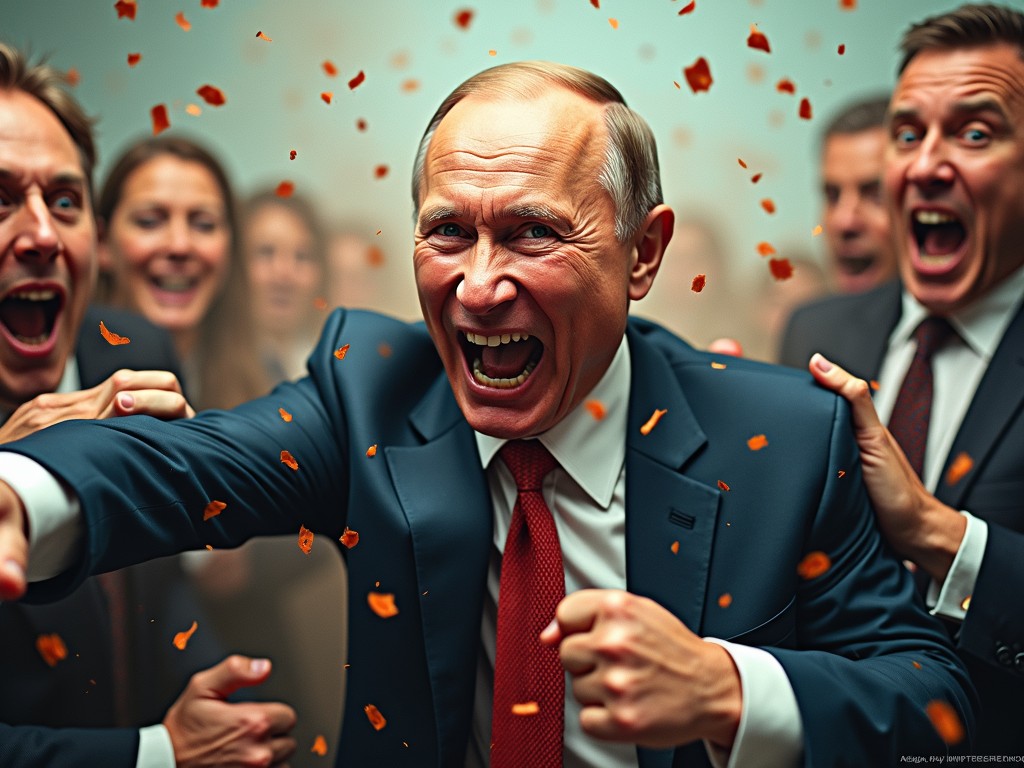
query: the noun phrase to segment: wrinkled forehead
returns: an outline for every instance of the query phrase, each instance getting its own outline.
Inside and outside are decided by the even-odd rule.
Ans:
[[[62,166],[61,171],[84,173],[82,161],[78,148],[71,136],[57,117],[47,106],[33,96],[20,90],[0,88],[0,148],[9,161],[16,161],[20,164],[33,165],[52,163]],[[33,149],[28,157],[24,152],[29,145]]]
[[[890,113],[898,114],[902,111],[922,109],[940,103],[968,103],[985,100],[996,102],[1008,112],[1007,116],[1024,118],[1024,61],[1021,57],[1019,48],[1008,43],[962,48],[924,50],[910,61],[897,82],[890,107]]]

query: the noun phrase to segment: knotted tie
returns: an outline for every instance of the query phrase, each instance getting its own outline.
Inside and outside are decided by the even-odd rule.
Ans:
[[[565,594],[562,556],[555,521],[541,493],[543,479],[558,463],[538,440],[506,442],[499,454],[515,478],[518,493],[503,554],[499,589],[492,731],[491,768],[549,768],[562,765],[565,680],[557,649],[540,645],[538,635],[554,616],[556,607]],[[513,705],[524,705],[515,709],[535,714],[516,714]]]
[[[913,359],[899,391],[889,423],[889,430],[901,447],[919,477],[923,477],[924,458],[929,428],[933,391],[932,356],[955,331],[944,317],[930,316],[923,320],[914,333],[917,345]]]

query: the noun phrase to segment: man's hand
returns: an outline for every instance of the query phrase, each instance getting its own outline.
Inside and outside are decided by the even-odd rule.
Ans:
[[[21,405],[0,429],[0,444],[19,439],[45,427],[70,419],[99,419],[132,414],[145,414],[164,419],[192,417],[195,413],[184,397],[180,384],[172,373],[165,371],[135,371],[123,369],[116,372],[103,382],[92,388],[69,393],[44,393]]]
[[[574,696],[584,705],[580,717],[583,731],[596,738],[629,742],[653,748],[672,747],[702,738],[728,750],[732,747],[740,719],[742,700],[739,675],[727,651],[696,636],[671,613],[650,599],[618,590],[582,590],[565,597],[558,607],[555,620],[540,634],[542,643],[560,646],[561,662],[571,677]]]
[[[7,483],[0,481],[0,601],[19,599],[27,588],[26,577],[28,550],[25,510],[20,498]]]
[[[809,364],[809,370],[819,383],[844,397],[851,405],[855,434],[860,450],[865,481],[882,533],[897,553],[919,565],[940,584],[944,581],[962,541],[966,527],[966,519],[955,510],[936,499],[923,485],[894,438],[878,417],[871,399],[869,385],[863,380],[855,377],[819,354],[814,354]]]
[[[163,722],[170,736],[178,768],[204,768],[208,766],[279,766],[295,751],[296,741],[288,735],[296,723],[296,714],[292,708],[282,703],[229,703],[225,699],[237,689],[265,682],[272,668],[269,660],[233,655],[213,667],[195,674],[176,702],[169,709]]]

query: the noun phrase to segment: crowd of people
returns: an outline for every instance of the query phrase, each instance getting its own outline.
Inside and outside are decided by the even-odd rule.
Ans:
[[[819,146],[826,265],[803,260],[785,294],[769,282],[757,319],[704,318],[717,339],[706,352],[664,329],[687,330],[663,301],[657,323],[631,314],[660,278],[663,298],[691,290],[663,270],[669,244],[726,267],[711,228],[678,218],[663,198],[653,132],[608,80],[563,63],[519,62],[488,68],[458,85],[433,114],[415,154],[413,265],[423,322],[407,323],[373,312],[375,247],[358,233],[326,229],[311,201],[262,189],[240,200],[223,166],[201,141],[170,133],[125,147],[95,189],[92,123],[55,70],[0,42],[0,678],[0,766],[90,766],[337,765],[545,767],[879,765],[964,755],[1024,756],[1024,616],[1007,597],[1024,579],[1024,393],[1019,377],[1024,321],[1024,13],[1003,6],[967,4],[909,27],[893,93],[855,101],[828,121]]]

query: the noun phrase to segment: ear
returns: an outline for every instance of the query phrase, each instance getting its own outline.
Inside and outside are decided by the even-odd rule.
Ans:
[[[634,255],[630,273],[629,298],[634,301],[642,299],[649,292],[662,261],[663,256],[674,230],[674,212],[668,205],[660,204],[649,212],[634,239]]]

